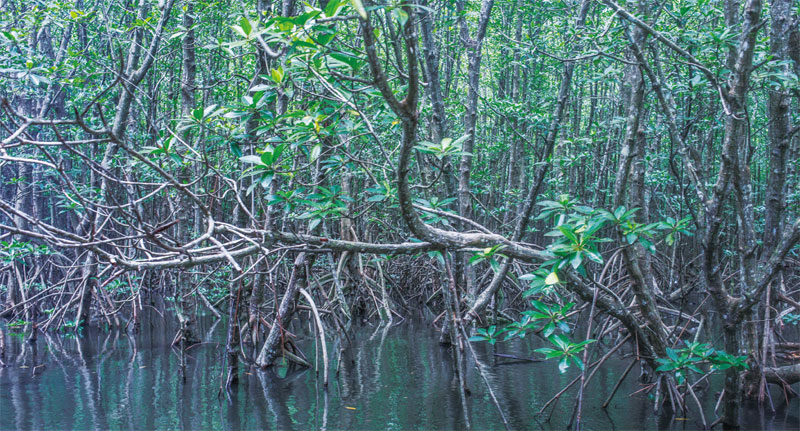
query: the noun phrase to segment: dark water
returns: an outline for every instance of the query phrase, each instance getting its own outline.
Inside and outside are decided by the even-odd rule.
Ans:
[[[353,345],[343,357],[338,378],[331,364],[331,387],[325,392],[315,372],[281,369],[264,372],[243,368],[240,384],[227,396],[219,388],[224,369],[223,347],[216,343],[224,338],[224,323],[203,322],[206,342],[189,350],[185,384],[181,380],[179,353],[168,346],[176,333],[156,317],[154,326],[145,325],[134,338],[118,332],[91,331],[82,336],[40,335],[34,345],[24,342],[8,328],[0,328],[6,343],[5,368],[0,368],[0,429],[188,429],[463,429],[465,425],[460,396],[453,380],[451,352],[437,345],[437,334],[421,324],[406,323],[387,329],[366,327],[356,330]],[[570,390],[558,403],[549,421],[536,415],[542,405],[577,375],[575,368],[559,375],[556,363],[506,363],[510,360],[494,356],[490,345],[475,342],[475,350],[513,429],[563,429],[571,416],[576,391]],[[687,418],[654,414],[648,397],[633,393],[640,389],[636,366],[607,410],[600,408],[629,360],[614,359],[601,369],[586,389],[583,411],[583,429],[697,429],[701,421],[693,407]],[[500,417],[470,357],[467,378],[472,395],[466,400],[473,429],[504,429]],[[776,413],[750,408],[743,411],[744,429],[800,429],[798,400],[787,403],[773,387]],[[535,341],[527,339],[496,346],[494,352],[531,356]],[[715,382],[704,398],[706,417],[713,420]],[[309,337],[299,342],[313,362],[314,344]]]

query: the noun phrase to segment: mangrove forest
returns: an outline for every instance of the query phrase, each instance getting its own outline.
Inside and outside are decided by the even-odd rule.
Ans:
[[[798,0],[0,0],[0,429],[358,429],[800,429],[800,11]]]

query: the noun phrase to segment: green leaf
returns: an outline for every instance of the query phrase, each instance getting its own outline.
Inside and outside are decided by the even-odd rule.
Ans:
[[[310,155],[310,161],[312,162],[316,161],[319,157],[321,153],[322,147],[319,143],[313,147],[311,152]]]
[[[322,33],[317,35],[316,38],[316,42],[320,45],[326,45],[332,40],[333,40],[336,35],[337,34],[333,32],[330,32],[326,33]],[[332,1],[330,4],[335,2]],[[316,46],[313,47],[316,48]]]
[[[233,142],[230,142],[229,145],[231,152],[237,157],[242,157],[242,152],[240,147],[237,143]]]
[[[651,254],[655,254],[656,253],[656,249],[654,244],[650,241],[646,239],[642,238],[640,238],[639,242],[644,246],[646,250],[650,252]]]
[[[549,322],[543,327],[543,331],[542,335],[546,338],[553,334],[556,328],[555,324],[553,322]]]
[[[341,6],[342,2],[338,0],[330,0],[324,10],[324,15],[325,13],[326,17],[331,17],[335,16],[338,10]]]
[[[599,264],[603,264],[603,260],[602,256],[598,253],[592,251],[584,250],[584,252],[588,258],[594,262]]]
[[[576,235],[571,228],[567,227],[568,226],[560,225],[562,226],[558,226],[558,230],[573,243],[579,243],[578,237]]]
[[[666,351],[667,354],[670,359],[675,362],[678,362],[678,357],[677,353],[674,349],[670,348],[667,348]]]
[[[563,352],[568,351],[571,343],[569,339],[561,334],[556,334],[548,338],[548,340],[559,348]]]
[[[245,37],[249,38],[252,31],[252,27],[250,23],[248,18],[244,16],[240,18],[239,24],[245,36]]]
[[[268,188],[272,182],[274,178],[274,172],[272,171],[266,171],[261,174],[260,182],[263,188]]]
[[[245,163],[249,163],[261,165],[262,164],[262,160],[260,156],[253,155],[249,155],[247,156],[243,156],[239,158],[240,160],[241,161]]]
[[[360,0],[350,0],[353,7],[363,20],[367,20],[368,16],[365,8],[362,1]]]
[[[584,363],[581,358],[580,359],[577,355],[573,355],[572,358],[573,362],[578,366],[581,371],[583,371],[585,366]]]
[[[674,369],[674,367],[671,363],[667,363],[658,367],[657,367],[656,371],[659,372],[663,372],[670,371]]]
[[[348,65],[355,71],[359,70],[365,63],[363,59],[355,56],[341,53],[331,53],[330,57],[338,61]]]
[[[568,356],[564,356],[559,362],[559,363],[558,367],[561,374],[565,373],[569,366],[569,358]]]
[[[268,166],[272,165],[274,161],[273,158],[273,152],[271,151],[267,151],[263,153],[262,153],[260,157],[261,162],[265,165]]]
[[[396,18],[399,22],[401,26],[405,25],[408,20],[408,15],[403,9],[399,8],[392,9],[392,13]]]
[[[320,15],[320,11],[316,10],[310,11],[297,16],[293,20],[294,24],[299,27],[303,27],[308,21],[314,18],[319,15]]]
[[[576,252],[570,260],[570,263],[574,270],[581,266],[582,260],[582,253],[580,252]]]
[[[280,160],[280,157],[285,149],[287,148],[287,144],[280,144],[275,147],[274,146],[273,155],[273,163],[274,163]]]
[[[284,73],[282,67],[277,68],[279,69],[271,69],[270,74],[272,79],[275,83],[279,84],[283,81]]]

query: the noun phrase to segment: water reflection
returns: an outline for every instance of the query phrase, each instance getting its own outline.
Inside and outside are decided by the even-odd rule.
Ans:
[[[186,351],[185,383],[181,371],[180,352],[169,347],[176,330],[156,316],[135,335],[94,330],[79,336],[47,333],[31,343],[3,327],[6,368],[0,368],[0,429],[299,429],[462,429],[465,425],[451,351],[438,345],[438,335],[422,324],[406,323],[392,328],[358,328],[350,341],[332,340],[329,347],[332,362],[330,388],[325,392],[315,371],[279,368],[264,372],[241,366],[240,384],[228,394],[220,388],[224,375],[224,325],[210,320],[200,322],[205,342]],[[514,429],[563,429],[572,414],[574,391],[568,392],[554,408],[550,421],[534,416],[548,400],[576,376],[577,370],[560,375],[555,363],[512,362],[493,353],[530,356],[535,341],[526,338],[494,347],[484,344],[474,344],[479,363]],[[600,370],[586,389],[582,425],[587,429],[693,429],[700,426],[699,418],[690,412],[688,420],[653,413],[650,399],[640,394],[630,395],[641,388],[633,371],[607,410],[599,408],[631,359],[618,359]],[[466,380],[472,395],[466,399],[473,429],[502,429],[502,421],[471,359],[467,360]],[[799,402],[787,403],[775,394],[776,413],[761,409],[744,409],[745,429],[798,429]],[[714,407],[713,388],[719,387],[717,381],[702,397],[709,418]],[[298,343],[314,363],[314,342],[310,336]],[[347,346],[339,356],[339,344]]]

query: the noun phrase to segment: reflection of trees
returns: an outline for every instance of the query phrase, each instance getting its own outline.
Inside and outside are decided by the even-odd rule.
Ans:
[[[292,393],[292,389],[296,383],[303,377],[307,370],[302,369],[300,370],[290,369],[287,373],[285,377],[281,378],[277,375],[274,369],[271,368],[263,372],[257,374],[267,405],[267,407],[272,414],[274,423],[276,429],[292,429],[294,426],[288,403],[295,403]]]

